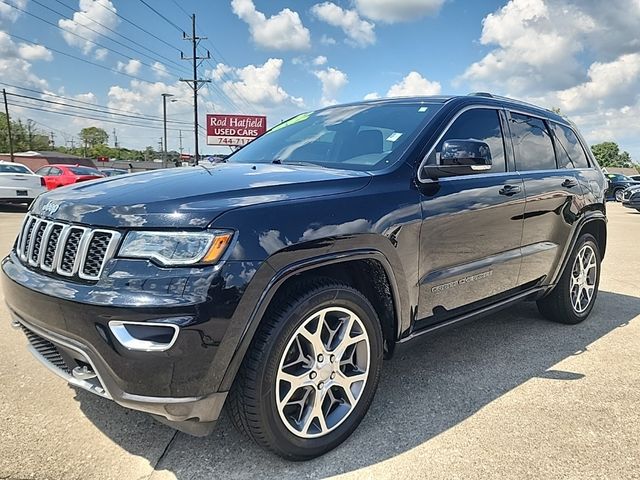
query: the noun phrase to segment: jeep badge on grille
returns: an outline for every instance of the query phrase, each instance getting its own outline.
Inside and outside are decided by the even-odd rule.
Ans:
[[[43,213],[47,213],[51,215],[55,214],[57,212],[59,208],[59,204],[52,201],[50,201],[44,205],[41,209]]]

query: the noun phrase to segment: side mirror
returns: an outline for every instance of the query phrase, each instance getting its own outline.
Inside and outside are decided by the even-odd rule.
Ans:
[[[434,178],[469,174],[490,170],[492,165],[492,161],[490,149],[487,143],[477,140],[470,139],[464,140],[453,139],[445,141],[441,151],[436,165],[425,165],[424,168],[427,175]]]
[[[470,139],[471,140],[448,140],[444,142],[440,158],[439,165],[445,167],[471,167],[471,170],[490,170],[492,163],[490,149],[488,145],[484,142]]]

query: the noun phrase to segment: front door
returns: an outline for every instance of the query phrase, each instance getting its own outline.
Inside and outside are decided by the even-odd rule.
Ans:
[[[435,164],[444,141],[470,139],[481,140],[489,145],[493,164],[491,171],[419,183],[423,216],[420,243],[420,293],[416,328],[439,322],[463,311],[515,288],[521,263],[520,251],[525,200],[523,181],[518,173],[507,171],[504,137],[498,110],[484,107],[470,109],[460,114],[447,130],[429,155],[427,162]]]

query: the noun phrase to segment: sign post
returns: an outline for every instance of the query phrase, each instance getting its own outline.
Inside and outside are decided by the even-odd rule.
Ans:
[[[243,146],[265,133],[267,129],[266,122],[266,116],[244,115],[227,115],[209,114],[207,117],[207,145],[219,145],[233,147],[238,147]]]

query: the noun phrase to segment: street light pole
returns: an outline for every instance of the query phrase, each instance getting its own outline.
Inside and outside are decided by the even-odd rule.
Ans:
[[[163,159],[163,168],[166,168],[167,164],[167,120],[166,101],[168,97],[173,97],[173,94],[164,93],[162,94],[163,102],[163,125],[164,133],[163,140],[164,138]]]

